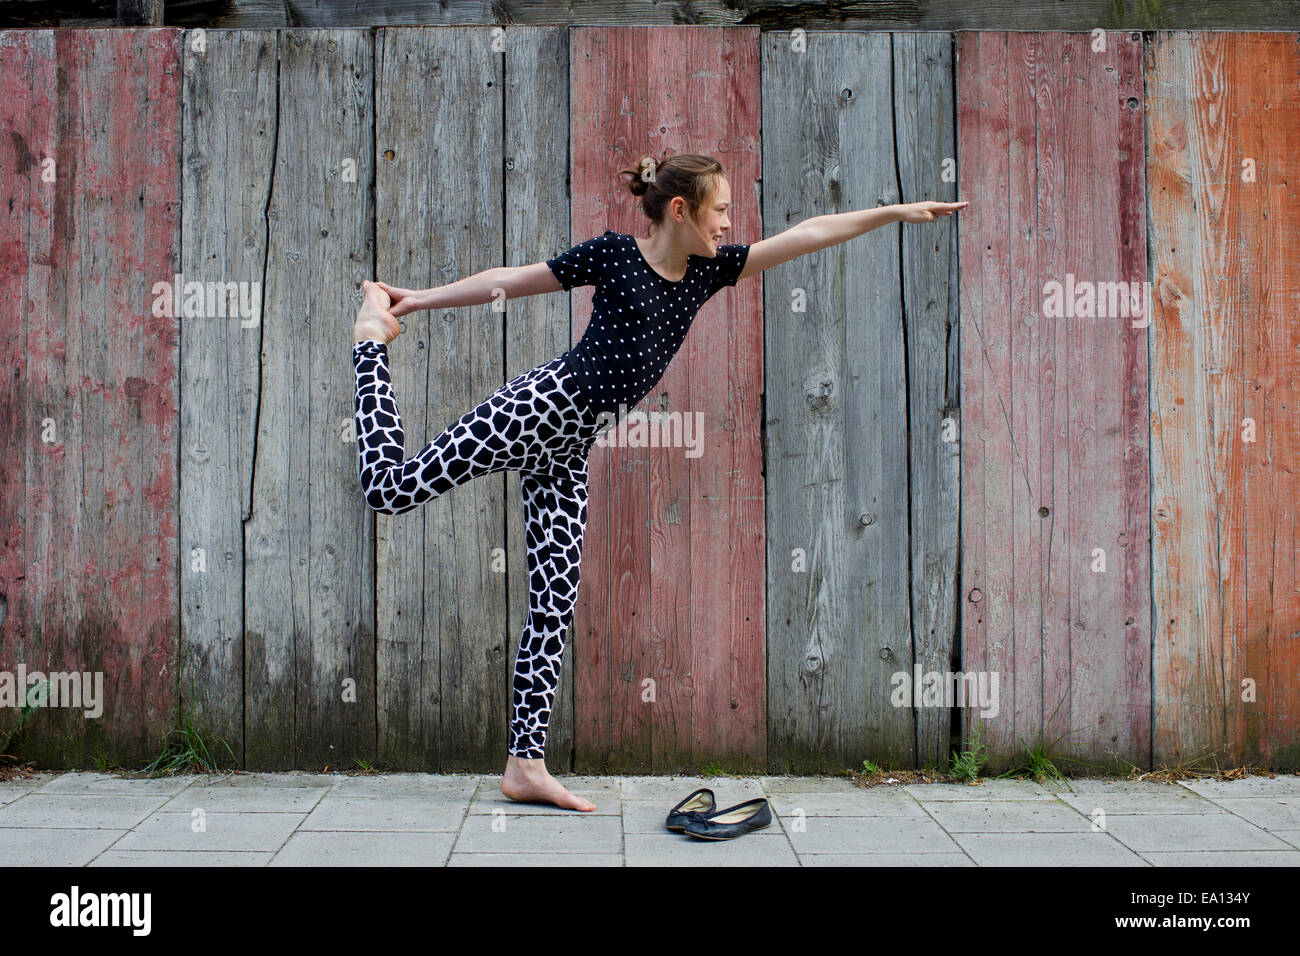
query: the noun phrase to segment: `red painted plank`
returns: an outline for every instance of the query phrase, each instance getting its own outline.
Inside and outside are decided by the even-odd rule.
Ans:
[[[179,29],[1,33],[5,168],[20,171],[14,218],[27,237],[4,242],[5,289],[4,338],[24,345],[5,379],[15,428],[6,435],[5,459],[13,463],[0,478],[6,553],[0,574],[9,612],[0,631],[0,668],[102,674],[102,717],[85,717],[83,708],[47,708],[35,719],[27,753],[48,765],[87,764],[101,751],[128,765],[156,754],[161,734],[176,724],[177,551],[176,536],[177,320],[152,316],[153,283],[171,280],[178,264],[179,142]],[[45,159],[54,159],[54,181],[42,179]]]
[[[973,204],[961,230],[963,411],[962,522],[964,583],[963,669],[999,674],[999,713],[987,719],[986,741],[995,768],[1023,758],[1025,749],[1057,741],[1055,753],[1096,765],[1113,762],[1113,754],[1141,764],[1149,758],[1147,469],[1143,403],[1146,394],[1145,333],[1114,311],[1057,316],[1047,309],[1046,283],[1089,284],[1103,297],[1108,284],[1144,279],[1141,176],[1133,166],[1141,158],[1139,34],[1107,33],[1103,50],[1084,34],[985,33],[959,36],[959,171]]]
[[[1154,462],[1155,758],[1168,763],[1212,756],[1217,765],[1262,764],[1285,770],[1300,767],[1300,585],[1297,580],[1297,484],[1294,474],[1300,435],[1295,413],[1300,372],[1300,276],[1294,266],[1296,238],[1300,233],[1293,183],[1300,177],[1296,128],[1300,123],[1300,54],[1294,34],[1173,34],[1157,35],[1149,55],[1151,216],[1155,238],[1151,419]]]
[[[762,349],[760,283],[745,283],[716,295],[701,311],[678,356],[638,410],[702,416],[704,455],[688,459],[685,448],[596,447],[590,456],[591,500],[575,629],[575,739],[579,766],[664,771],[710,759],[762,763],[766,741],[763,499],[759,440]],[[761,238],[757,188],[759,173],[758,30],[722,28],[574,28],[571,51],[573,241],[610,229],[645,237],[648,223],[614,171],[646,155],[701,151],[722,161],[733,197],[732,242],[754,242]],[[590,314],[591,290],[584,288],[574,300],[574,338],[582,333]],[[654,63],[708,63],[711,68],[684,74],[656,72]],[[642,700],[649,680],[654,680],[654,702]],[[614,434],[627,435],[626,421]]]

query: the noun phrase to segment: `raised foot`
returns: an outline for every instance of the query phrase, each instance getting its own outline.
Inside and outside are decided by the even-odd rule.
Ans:
[[[505,796],[518,802],[541,803],[584,812],[594,811],[595,805],[589,801],[572,793],[548,773],[542,760],[528,760],[511,756],[500,787]]]

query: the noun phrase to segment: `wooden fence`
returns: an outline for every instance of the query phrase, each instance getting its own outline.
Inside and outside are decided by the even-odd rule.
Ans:
[[[754,242],[812,216],[922,199],[970,200],[958,218],[889,227],[777,266],[714,297],[642,410],[698,417],[703,454],[618,441],[594,450],[580,597],[547,746],[551,768],[583,771],[830,770],[871,759],[905,767],[944,763],[955,742],[981,730],[997,770],[1042,740],[1097,770],[1194,759],[1300,767],[1295,395],[1300,350],[1294,131],[1300,127],[1300,59],[1294,34],[761,32],[754,27],[461,27],[322,30],[1,31],[0,335],[12,365],[0,384],[0,674],[101,671],[103,715],[47,706],[28,718],[21,753],[48,766],[139,765],[182,720],[229,741],[244,767],[498,770],[505,752],[511,664],[527,606],[518,474],[480,478],[405,516],[374,515],[359,496],[352,419],[351,325],[363,278],[436,286],[490,267],[538,262],[602,230],[645,231],[614,170],[646,153],[702,151],[722,160],[734,196],[732,242]],[[588,321],[591,288],[408,317],[390,352],[409,453],[509,378],[566,350]],[[965,672],[997,690],[996,708],[902,695],[900,678]],[[1129,281],[1151,296],[1142,315],[1116,314]],[[240,309],[213,312],[228,282]],[[2,707],[0,732],[16,726],[18,709]]]

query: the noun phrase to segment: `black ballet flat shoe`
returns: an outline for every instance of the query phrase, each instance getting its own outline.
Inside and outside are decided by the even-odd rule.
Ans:
[[[689,819],[702,818],[716,809],[716,803],[713,791],[707,788],[702,788],[693,792],[672,808],[669,812],[666,819],[666,828],[672,831],[681,832]]]
[[[764,829],[772,824],[772,817],[767,798],[757,798],[708,815],[697,815],[687,821],[683,829],[685,833],[700,839],[713,840],[728,840],[756,830]]]

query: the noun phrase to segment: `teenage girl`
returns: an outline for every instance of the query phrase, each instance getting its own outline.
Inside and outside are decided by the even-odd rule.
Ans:
[[[364,299],[354,326],[355,411],[360,483],[366,503],[377,512],[401,515],[475,477],[508,469],[520,472],[525,520],[530,603],[515,663],[507,763],[500,790],[511,799],[591,812],[595,805],[563,787],[545,768],[544,747],[562,654],[575,607],[587,506],[587,456],[597,436],[632,409],[659,381],[702,304],[723,287],[790,259],[845,241],[890,222],[926,222],[964,207],[967,203],[917,202],[814,217],[752,245],[722,245],[730,227],[731,194],[721,165],[710,157],[684,152],[657,162],[650,157],[619,171],[650,221],[648,238],[607,231],[541,263],[489,269],[444,286],[417,291],[364,280]],[[508,298],[565,290],[594,284],[593,317],[580,341],[566,353],[511,380],[439,434],[412,458],[405,458],[404,435],[389,372],[387,346],[401,331],[397,318],[421,310],[488,304],[501,289]]]

